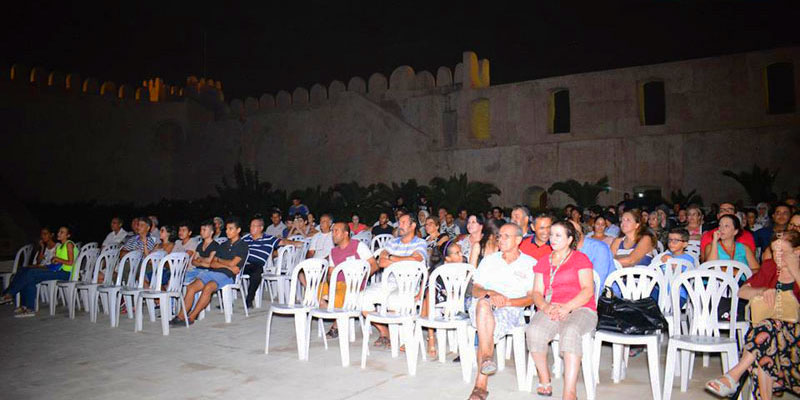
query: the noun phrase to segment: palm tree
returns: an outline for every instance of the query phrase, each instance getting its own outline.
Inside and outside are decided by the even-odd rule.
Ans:
[[[556,191],[561,191],[575,201],[577,205],[583,208],[595,205],[597,204],[597,198],[601,192],[608,192],[610,188],[607,175],[594,183],[585,182],[582,184],[573,179],[557,182],[551,185],[548,191],[551,194]]]
[[[446,179],[439,177],[431,179],[430,184],[430,199],[433,205],[437,207],[444,207],[454,214],[460,207],[464,207],[470,210],[488,210],[491,206],[489,199],[492,195],[498,195],[502,192],[494,184],[475,181],[469,181],[465,172],[457,176],[453,175]]]
[[[375,188],[374,195],[376,206],[379,207],[388,208],[395,204],[396,198],[401,197],[404,199],[405,205],[409,210],[413,209],[420,195],[430,197],[430,188],[425,185],[419,185],[416,179],[410,179],[404,182],[398,183],[393,182],[389,185],[381,183],[378,183]]]
[[[361,220],[366,221],[371,221],[377,218],[378,209],[376,200],[373,195],[376,185],[372,184],[363,188],[359,183],[353,181],[348,183],[342,183],[334,185],[332,189],[334,205],[337,214],[336,217],[339,220],[350,220],[350,213],[355,212],[359,213]]]
[[[257,171],[245,167],[238,161],[234,167],[234,185],[229,184],[227,179],[223,177],[221,186],[217,184],[216,188],[224,210],[229,213],[243,218],[247,218],[259,212],[264,212],[263,208],[270,204],[280,207],[286,206],[284,204],[274,202],[282,200],[280,194],[282,192],[285,200],[285,192],[283,191],[272,191],[272,185],[267,182],[260,182],[259,176]]]
[[[669,204],[672,205],[679,204],[685,206],[691,204],[696,204],[702,207],[703,203],[702,197],[693,190],[687,194],[683,194],[681,188],[676,192],[671,190]]]
[[[743,186],[753,204],[772,201],[775,197],[772,188],[777,176],[779,169],[772,171],[767,168],[762,169],[754,163],[751,172],[746,171],[742,171],[738,173],[728,170],[723,171],[722,174],[735,180]]]

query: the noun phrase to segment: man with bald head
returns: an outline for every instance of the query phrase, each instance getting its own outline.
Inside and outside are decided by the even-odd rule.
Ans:
[[[488,377],[496,372],[497,366],[493,359],[494,344],[517,327],[525,327],[523,308],[532,304],[534,277],[533,268],[537,261],[520,251],[520,244],[522,240],[522,229],[514,223],[506,223],[500,229],[498,237],[499,252],[487,255],[480,263],[473,278],[473,288],[469,314],[472,326],[476,328],[478,340],[478,349],[477,354],[478,372],[472,393],[473,397],[483,398],[487,395]]]

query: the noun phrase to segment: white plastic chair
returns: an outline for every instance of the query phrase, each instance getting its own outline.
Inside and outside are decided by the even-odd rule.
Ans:
[[[470,323],[469,317],[465,314],[464,303],[467,288],[476,269],[470,264],[465,263],[446,263],[436,268],[428,278],[428,316],[417,318],[414,341],[420,346],[424,361],[427,357],[423,335],[423,328],[432,328],[436,330],[439,362],[444,364],[445,360],[447,331],[455,330],[463,380],[467,382],[471,382],[471,373],[475,355],[474,342],[469,342],[469,334],[468,330]],[[445,302],[436,305],[436,287],[438,279],[442,281],[445,295]]]
[[[352,239],[357,240],[363,243],[368,246],[370,246],[371,245],[372,235],[370,231],[368,230],[364,230],[355,235],[352,236]]]
[[[421,291],[428,275],[427,268],[422,262],[410,261],[399,261],[384,269],[382,283],[385,291],[396,299],[396,303],[392,304],[393,310],[387,311],[388,304],[383,304],[378,311],[368,312],[362,328],[363,336],[361,366],[363,370],[366,366],[366,359],[369,352],[369,340],[372,323],[389,324],[392,357],[397,358],[399,354],[399,346],[401,342],[406,344],[406,355],[409,374],[413,376],[416,372],[416,356],[419,347],[412,343],[414,322],[417,317],[419,303],[415,298]],[[393,278],[397,289],[389,290],[393,288],[388,281]]]
[[[613,352],[612,378],[615,384],[625,377],[626,364],[623,360],[623,351],[627,351],[629,345],[645,345],[647,349],[647,355],[652,395],[654,400],[660,400],[661,394],[659,363],[659,341],[660,333],[652,334],[632,335],[603,330],[596,330],[594,338],[593,358],[594,373],[598,383],[599,381],[600,359],[603,341],[612,343]],[[663,274],[653,269],[637,268],[629,268],[612,272],[607,278],[605,286],[609,288],[615,284],[620,290],[622,298],[629,300],[638,300],[650,297],[653,289],[657,286],[659,287],[658,304],[663,304],[668,291],[666,281]]]
[[[371,241],[370,249],[373,254],[380,249],[384,247],[386,243],[394,238],[391,234],[380,234],[373,237]]]
[[[581,367],[584,380],[584,384],[588,400],[595,400],[596,394],[597,377],[593,370],[594,358],[593,331],[585,334],[581,337],[582,352]],[[559,336],[557,334],[551,343],[552,352],[554,360],[552,369],[551,380],[562,377],[563,371],[563,360],[560,355]],[[537,375],[537,371],[534,363],[532,357],[528,358],[527,372],[524,390],[532,391],[533,385],[533,377]],[[596,304],[599,299],[603,285],[597,272],[593,270],[594,297]]]
[[[137,303],[139,294],[148,289],[144,287],[145,276],[148,264],[154,272],[163,258],[168,254],[161,250],[149,253],[141,262],[135,271],[129,271],[128,279],[125,285],[122,289],[115,305],[111,310],[117,313],[116,319],[118,327],[119,323],[120,303],[124,301],[126,313],[129,319],[134,319],[134,314],[135,304]],[[156,281],[160,284],[160,280]]]
[[[91,272],[99,253],[98,248],[93,248],[79,254],[76,260],[69,280],[65,281],[44,281],[48,283],[50,303],[50,316],[55,315],[55,310],[58,296],[60,295],[69,310],[69,317],[74,319],[74,303],[73,294],[76,294],[75,287],[80,283],[88,283],[92,276]],[[55,284],[49,284],[49,282],[55,282]]]
[[[333,270],[328,280],[330,282],[327,307],[323,308],[318,305],[309,311],[306,327],[306,359],[308,359],[308,351],[310,344],[310,335],[312,318],[319,318],[318,330],[323,339],[324,346],[327,351],[328,345],[324,330],[323,319],[336,319],[339,332],[339,341],[342,366],[349,366],[350,360],[349,342],[355,340],[355,325],[350,323],[356,318],[363,323],[363,317],[361,313],[361,300],[362,286],[369,272],[369,263],[365,260],[349,260],[339,264]],[[344,275],[345,285],[345,293],[342,306],[338,308],[334,307],[337,291],[336,285],[339,274]]]
[[[95,261],[91,274],[87,274],[88,279],[74,286],[74,292],[72,296],[73,300],[69,305],[70,317],[74,319],[76,303],[80,304],[81,299],[83,300],[84,310],[89,312],[91,322],[95,322],[96,313],[93,307],[95,303],[94,300],[97,296],[97,289],[102,284],[106,285],[110,283],[119,258],[119,252],[113,250],[109,251],[103,251]],[[104,282],[98,283],[99,274],[105,268]]]
[[[616,259],[613,259],[614,266],[616,270],[620,270],[624,268],[623,267],[620,262]]]
[[[111,251],[115,251],[119,252],[120,248],[121,250],[122,244],[120,243],[115,243],[107,246],[103,246],[102,248],[102,252]]]
[[[272,271],[262,274],[262,278],[266,284],[271,301],[274,302],[276,293],[278,303],[287,304],[284,293],[286,288],[286,275],[294,268],[295,253],[298,251],[295,246],[284,246],[278,249],[278,255]],[[272,289],[274,284],[275,290]]]
[[[670,292],[672,282],[683,273],[696,269],[693,263],[683,259],[673,257],[664,262],[660,261],[663,253],[656,256],[651,263],[648,268],[661,273],[664,277]],[[659,306],[668,322],[669,326],[669,336],[675,335],[675,328],[671,316],[673,312],[670,294],[669,293],[665,296],[659,295]],[[681,328],[685,327],[687,324],[682,315],[681,322]]]
[[[244,267],[242,267],[236,276],[233,284],[228,284],[217,290],[217,293],[226,323],[231,323],[233,311],[235,295],[234,291],[237,291],[241,296],[246,318],[249,317],[249,313],[246,300],[246,286],[243,285],[243,281]]]
[[[700,259],[700,254],[701,250],[700,247],[701,241],[699,240],[689,240],[685,252],[691,255],[695,258],[695,264],[698,264]]]
[[[282,315],[290,315],[294,316],[295,327],[298,356],[299,360],[307,360],[307,331],[306,326],[308,322],[307,315],[310,309],[319,305],[318,290],[327,273],[328,261],[324,259],[308,259],[297,265],[292,272],[289,304],[272,304],[267,314],[264,354],[268,353],[272,319],[275,314]],[[304,273],[307,285],[301,304],[295,304],[295,294],[300,271]]]
[[[179,252],[169,254],[162,258],[153,274],[150,290],[140,292],[136,302],[135,315],[135,332],[142,331],[143,303],[146,299],[151,322],[155,320],[155,299],[159,300],[162,335],[169,335],[169,323],[173,317],[174,302],[178,304],[178,309],[182,312],[187,329],[189,325],[182,290],[185,272],[190,259],[187,253]],[[170,277],[166,290],[161,290],[162,275],[165,267],[169,268]]]
[[[76,246],[79,247],[81,253],[85,252],[89,250],[96,249],[99,251],[99,244],[96,242],[90,242],[86,244],[81,246],[80,245]]]
[[[139,249],[128,253],[120,259],[115,270],[116,276],[113,284],[105,284],[98,287],[95,296],[92,300],[93,304],[90,309],[92,314],[91,317],[92,322],[97,322],[98,301],[101,299],[105,313],[109,315],[110,325],[112,328],[118,326],[119,304],[120,291],[124,288],[123,284],[127,285],[135,283],[135,276],[142,258],[142,253]],[[123,282],[125,276],[126,265],[128,269],[127,279]]]
[[[693,363],[689,356],[697,352],[709,353],[714,352],[722,353],[723,370],[727,371],[738,363],[737,343],[735,337],[735,324],[737,308],[731,307],[731,319],[728,323],[730,332],[729,338],[725,338],[720,335],[720,324],[718,318],[718,305],[723,296],[730,296],[734,305],[738,300],[738,285],[729,274],[704,268],[684,273],[673,282],[671,293],[673,309],[679,309],[681,286],[688,291],[688,300],[691,305],[689,331],[687,335],[677,334],[669,338],[665,371],[663,400],[670,400],[678,350],[681,351],[681,392],[687,391]],[[679,313],[674,313],[672,317],[675,325],[679,325]]]
[[[725,273],[732,277],[737,284],[742,284],[742,282],[752,277],[753,273],[749,266],[740,262],[733,260],[716,260],[712,261],[707,261],[701,264],[697,269],[708,269],[720,271]],[[744,340],[751,324],[746,320],[742,321],[737,321],[735,325],[736,327],[738,341],[740,348],[744,348]],[[703,366],[706,367],[709,365],[709,356],[704,353],[703,360]],[[726,329],[723,324],[719,329]]]
[[[19,267],[27,266],[31,264],[31,258],[34,248],[33,244],[28,244],[23,246],[16,252],[11,272],[0,273],[0,279],[2,279],[2,286],[3,290],[7,289],[10,285],[11,279],[16,273]]]

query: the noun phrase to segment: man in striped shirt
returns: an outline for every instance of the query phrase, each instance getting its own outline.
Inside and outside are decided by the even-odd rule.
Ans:
[[[249,281],[248,292],[246,300],[249,308],[251,307],[258,288],[262,281],[262,275],[264,267],[276,247],[296,243],[293,241],[279,238],[268,234],[264,234],[265,223],[263,217],[257,216],[252,219],[250,223],[250,232],[241,238],[249,247],[249,254],[245,266],[244,273],[249,275]]]
[[[386,268],[398,261],[414,261],[426,264],[428,255],[426,241],[416,236],[417,225],[410,215],[404,214],[398,219],[397,235],[398,237],[386,243],[381,252],[378,261],[378,268]],[[369,287],[363,293],[363,310],[368,311],[373,310],[376,303],[385,304],[387,309],[391,310],[396,308],[393,304],[395,300],[392,295],[396,290],[394,282],[390,279],[386,288],[380,284]],[[374,324],[380,334],[374,345],[387,347],[389,343],[389,332],[387,326],[382,324]]]

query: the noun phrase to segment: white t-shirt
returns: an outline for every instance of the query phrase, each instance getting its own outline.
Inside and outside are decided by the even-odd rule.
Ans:
[[[265,233],[272,236],[279,238],[283,238],[283,231],[286,229],[286,225],[282,222],[281,222],[276,226],[272,224],[271,224],[266,228]]]
[[[513,263],[509,264],[502,258],[502,252],[498,251],[483,258],[477,269],[472,281],[487,290],[492,290],[502,294],[509,298],[518,298],[525,297],[528,292],[532,290],[534,282],[534,275],[533,268],[536,263],[535,259],[521,252],[519,256]]]
[[[102,247],[105,247],[111,245],[124,243],[127,233],[124,229],[120,228],[120,230],[116,233],[112,231],[107,235],[102,244]]]
[[[190,238],[185,245],[183,243],[180,239],[176,241],[172,250],[172,253],[182,252],[186,252],[190,251],[195,252],[199,242],[196,238]]]
[[[328,233],[319,232],[312,237],[310,242],[309,249],[314,251],[313,258],[322,259],[329,257],[330,252],[334,245],[332,238],[332,232],[329,231]]]

